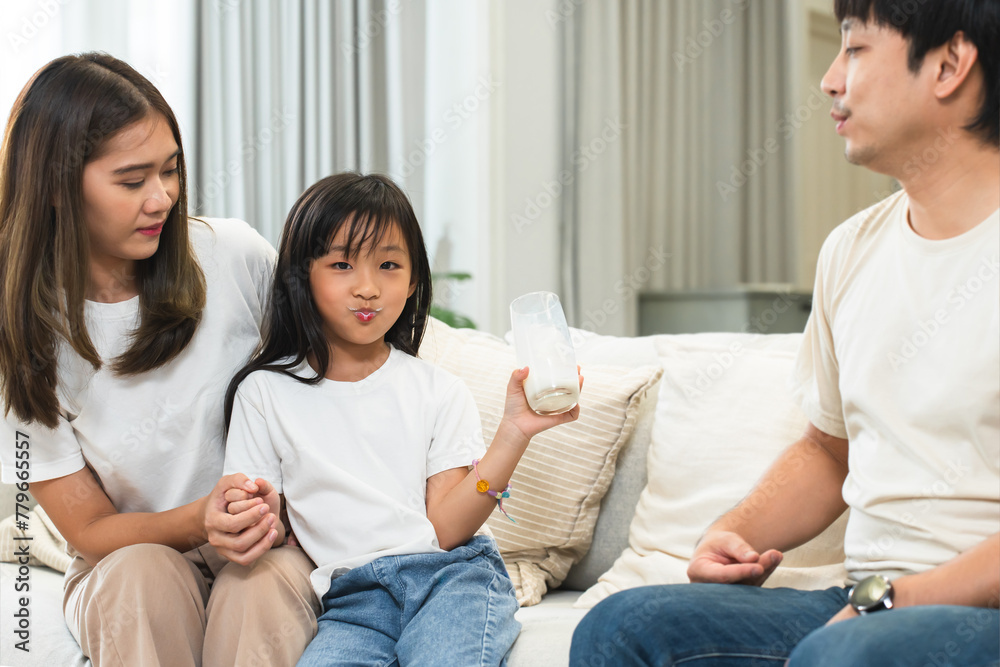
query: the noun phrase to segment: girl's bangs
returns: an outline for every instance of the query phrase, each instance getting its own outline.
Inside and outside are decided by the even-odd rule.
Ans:
[[[339,224],[334,226],[329,232],[326,245],[327,254],[332,247],[336,236],[346,227],[347,231],[346,248],[346,256],[351,257],[357,255],[363,247],[373,248],[377,247],[390,231],[394,225],[399,226],[396,217],[389,210],[364,210],[351,213]]]

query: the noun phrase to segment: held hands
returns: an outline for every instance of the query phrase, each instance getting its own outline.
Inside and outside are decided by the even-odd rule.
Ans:
[[[512,372],[507,388],[504,413],[503,419],[515,427],[529,440],[540,432],[558,425],[574,421],[578,418],[580,409],[579,403],[567,412],[557,415],[540,415],[532,410],[528,404],[523,384],[530,371],[526,366]],[[583,376],[579,377],[580,388],[583,388]]]
[[[270,483],[262,479],[251,481],[241,473],[222,477],[207,499],[204,524],[208,541],[226,559],[244,565],[250,565],[284,535],[284,529],[278,517],[281,499]]]
[[[711,529],[701,540],[695,550],[687,571],[690,581],[694,583],[732,583],[759,586],[770,576],[783,559],[783,553],[773,549],[759,554],[737,533]]]

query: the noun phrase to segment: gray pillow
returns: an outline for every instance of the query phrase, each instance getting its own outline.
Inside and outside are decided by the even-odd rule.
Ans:
[[[586,590],[596,583],[601,574],[609,570],[617,558],[628,546],[628,531],[641,493],[647,482],[647,454],[651,441],[653,424],[659,388],[658,382],[641,402],[637,415],[637,422],[631,437],[622,447],[617,458],[615,473],[608,491],[601,504],[591,546],[585,556],[571,568],[560,589],[582,591]]]

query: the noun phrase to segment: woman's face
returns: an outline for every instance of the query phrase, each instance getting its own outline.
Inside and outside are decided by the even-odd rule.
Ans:
[[[105,277],[115,277],[122,284],[131,283],[134,262],[152,256],[156,251],[164,222],[179,196],[178,145],[165,118],[160,113],[152,113],[147,117],[132,123],[108,139],[96,158],[84,165],[83,172],[83,208],[90,244],[90,273],[93,278],[96,272]]]

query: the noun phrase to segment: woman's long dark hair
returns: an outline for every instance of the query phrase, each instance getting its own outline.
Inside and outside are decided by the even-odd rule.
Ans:
[[[432,293],[430,267],[420,227],[408,198],[391,179],[377,174],[340,173],[320,180],[301,195],[290,211],[281,236],[275,273],[262,328],[262,341],[252,358],[233,378],[228,388],[225,403],[225,422],[228,429],[236,393],[241,382],[254,371],[267,370],[284,373],[306,384],[315,384],[321,381],[330,362],[329,346],[323,330],[323,321],[312,295],[309,276],[312,261],[328,253],[334,237],[347,225],[346,255],[350,257],[368,243],[373,248],[397,225],[406,242],[412,269],[411,278],[417,287],[407,300],[400,316],[385,335],[385,341],[409,355],[416,356],[427,322]],[[315,355],[318,370],[314,377],[304,378],[292,372],[310,353]]]
[[[59,416],[57,353],[61,338],[96,370],[103,364],[85,326],[84,303],[88,283],[89,241],[83,211],[83,171],[86,164],[99,156],[107,141],[132,124],[160,115],[168,124],[179,149],[182,145],[179,127],[170,108],[156,87],[129,65],[104,53],[60,57],[40,69],[22,90],[11,111],[0,153],[0,390],[6,410],[25,423],[38,422],[53,429]],[[135,263],[141,321],[127,350],[111,363],[116,374],[131,375],[154,369],[176,357],[190,342],[201,318],[206,296],[205,278],[189,245],[184,152],[178,154],[179,196],[164,224],[156,253]]]

